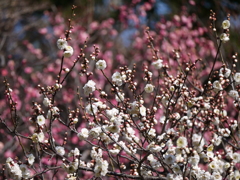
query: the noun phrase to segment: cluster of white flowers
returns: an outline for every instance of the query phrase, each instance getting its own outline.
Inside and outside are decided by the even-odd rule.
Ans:
[[[120,132],[120,128],[121,124],[123,121],[122,116],[120,115],[113,117],[110,119],[110,124],[106,127],[106,131],[107,130],[112,133],[118,133]]]
[[[220,40],[224,43],[230,40],[229,35],[225,33],[222,33],[220,36]],[[225,20],[222,22],[222,26],[224,30],[225,30],[229,29],[230,25],[230,21],[229,20]]]
[[[131,127],[126,127],[125,129],[124,127],[124,132],[125,132],[124,136],[129,143],[135,142],[139,142],[139,138],[135,135],[135,130]]]
[[[96,162],[94,169],[94,172],[96,177],[106,176],[106,175],[108,171],[108,165],[109,165],[107,161],[100,158],[98,158],[97,157]]]
[[[129,113],[135,116],[139,114],[142,116],[146,116],[146,108],[141,104],[144,102],[140,101],[140,102],[135,101],[132,103],[130,103],[130,108],[128,110]]]
[[[112,76],[111,91],[114,96],[107,95],[108,91],[97,89],[96,84],[93,80],[88,80],[83,87],[84,95],[88,96],[87,103],[82,106],[85,112],[83,118],[88,121],[88,124],[78,129],[70,129],[77,133],[78,139],[88,142],[92,148],[90,153],[91,161],[87,162],[79,159],[82,157],[78,148],[66,148],[67,156],[63,146],[58,146],[51,148],[57,157],[64,156],[61,166],[68,174],[66,179],[71,180],[77,179],[78,171],[81,167],[90,168],[96,177],[106,176],[108,172],[109,166],[108,160],[119,165],[119,169],[126,168],[125,162],[132,161],[131,168],[132,175],[153,176],[160,168],[165,170],[170,169],[169,173],[165,173],[167,179],[181,180],[189,176],[194,179],[222,179],[227,177],[232,180],[239,179],[240,175],[239,171],[234,169],[234,165],[240,162],[240,153],[231,147],[225,147],[223,155],[215,150],[227,139],[233,135],[233,131],[239,130],[239,125],[237,120],[231,120],[229,124],[224,126],[223,120],[227,119],[227,111],[223,109],[220,105],[212,103],[213,98],[198,94],[187,86],[186,79],[179,76],[174,77],[170,75],[163,81],[165,88],[158,88],[161,93],[157,92],[154,102],[144,97],[150,97],[149,93],[154,92],[156,79],[151,76],[161,72],[155,70],[153,74],[149,71],[147,66],[144,70],[145,74],[144,79],[145,86],[138,85],[143,88],[140,94],[135,93],[138,83],[132,80],[134,71],[130,70],[126,67],[120,69],[121,72],[115,72]],[[41,145],[45,138],[43,131],[46,123],[46,119],[52,121],[60,116],[60,110],[55,105],[54,98],[47,99],[50,95],[44,96],[43,104],[48,111],[46,116],[43,110],[34,117],[38,128],[31,137],[36,146]],[[219,80],[214,79],[213,83],[209,81],[209,85],[213,88],[213,94],[221,95],[226,86],[225,82],[231,82],[232,88],[228,94],[236,101],[240,101],[239,96],[238,89],[233,87],[240,84],[240,73],[231,70],[223,66],[219,71]],[[34,167],[35,158],[32,154],[27,155],[27,165],[14,162],[10,157],[6,162],[6,171],[9,177],[13,179],[26,179],[30,177],[30,172],[27,167]],[[64,51],[64,57],[70,57],[73,53],[73,48],[69,45],[65,39],[58,39],[57,44],[58,48]],[[225,20],[222,24],[224,31],[220,36],[221,42],[227,42],[230,38],[227,30],[230,26],[229,20]],[[98,70],[102,70],[106,69],[107,65],[105,60],[96,60],[95,56],[92,57]],[[159,70],[164,67],[163,60],[158,59],[151,64],[155,69]],[[69,113],[70,124],[74,124],[78,123],[78,116],[71,112],[71,117]],[[62,84],[56,83],[53,89],[56,90],[62,88]],[[206,137],[207,131],[215,128],[210,137]],[[203,162],[207,166],[204,170],[198,164]],[[141,159],[145,160],[140,168],[138,163]],[[134,92],[134,96],[129,98],[129,92]],[[107,97],[114,99],[112,103]],[[188,66],[185,71],[191,71]],[[128,86],[130,91],[124,91]],[[226,175],[227,170],[232,174]],[[164,105],[167,111],[162,110]],[[207,123],[211,124],[205,129]],[[110,169],[115,169],[114,164]],[[140,156],[138,152],[144,152]],[[118,159],[124,159],[123,163]],[[65,157],[71,159],[66,161]],[[66,72],[71,71],[66,68]],[[225,81],[228,77],[230,81]],[[51,144],[46,140],[46,144]],[[145,152],[147,155],[143,159]],[[115,162],[114,158],[118,158]]]
[[[154,158],[153,154],[150,154],[147,158],[153,168],[157,168],[161,167],[161,166],[160,162],[156,159]]]
[[[64,50],[64,57],[68,57],[67,58],[72,56],[73,54],[73,48],[70,46],[68,44],[66,40],[67,39],[58,39],[57,43],[57,47],[61,50]]]
[[[125,142],[121,141],[119,141],[118,144],[126,153],[131,155],[136,153],[137,150],[131,146],[126,146]]]
[[[14,162],[12,158],[8,157],[10,158],[7,158],[5,166],[7,175],[11,178],[15,180],[28,179],[31,175],[31,173],[27,166],[28,165],[22,164],[20,165]]]
[[[101,149],[96,147],[92,147],[91,154],[92,159],[94,159],[96,163],[95,162],[94,172],[96,177],[106,176],[105,175],[107,174],[108,170],[108,162],[105,160],[103,160],[102,155],[102,151]]]
[[[10,158],[7,158],[5,166],[7,174],[8,174],[10,178],[18,180],[21,180],[22,178],[22,172],[19,165],[13,161],[13,159],[9,157]]]
[[[162,149],[162,147],[158,145],[155,144],[155,142],[151,142],[147,147],[146,149],[150,150],[152,153],[156,153],[161,151]]]
[[[87,111],[85,112],[92,115],[97,113],[98,109],[99,108],[104,109],[107,107],[100,101],[96,102],[95,102],[91,104],[88,104],[85,109]]]

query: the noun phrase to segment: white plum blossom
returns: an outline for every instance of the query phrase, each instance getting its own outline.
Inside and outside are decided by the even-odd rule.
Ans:
[[[45,117],[42,115],[38,115],[37,118],[36,122],[39,126],[43,126],[45,123]]]
[[[146,116],[146,107],[144,107],[143,105],[139,108],[139,112],[141,116]]]
[[[92,115],[97,113],[98,109],[99,108],[103,108],[104,106],[104,104],[103,103],[99,101],[100,102],[95,102],[92,104],[88,104],[85,109],[87,111],[85,112]]]
[[[117,148],[113,149],[110,149],[109,152],[114,155],[115,155],[119,154],[120,150],[121,149],[115,149]]]
[[[234,163],[239,163],[240,161],[240,153],[238,152],[236,152],[232,154],[232,158]]]
[[[89,80],[84,86],[83,88],[84,90],[84,94],[87,96],[91,93],[95,91],[96,90],[96,86],[95,88],[96,84],[93,80]]]
[[[130,108],[128,110],[130,114],[138,114],[139,112],[139,103],[137,101],[133,101],[135,102],[129,104],[130,106]]]
[[[230,90],[228,94],[230,94],[228,95],[235,99],[237,99],[239,96],[238,91],[234,90]]]
[[[77,178],[74,172],[73,174],[71,173],[69,174],[67,174],[67,176],[65,180],[76,180]]]
[[[34,133],[31,137],[31,138],[34,143],[43,142],[44,141],[44,137],[45,137],[43,132],[38,132],[40,133]]]
[[[22,172],[22,176],[24,179],[28,179],[31,175],[31,171],[28,169],[26,164],[22,164],[21,163],[20,168]]]
[[[67,43],[66,39],[58,39],[57,41],[57,45],[58,49],[62,50],[65,49],[66,45],[67,47]]]
[[[152,154],[150,154],[147,158],[153,168],[157,168],[161,167],[161,165],[159,161],[155,159],[154,158]]]
[[[120,93],[118,92],[115,96],[115,98],[117,102],[121,102],[124,101],[124,96],[125,94],[124,93]]]
[[[178,138],[177,143],[177,147],[180,148],[184,148],[188,145],[187,138],[183,136],[182,136]]]
[[[154,89],[154,86],[151,84],[146,84],[145,88],[144,89],[146,93],[152,93]]]
[[[197,179],[204,180],[210,180],[211,178],[211,174],[210,173],[203,170],[203,172],[202,170],[199,174],[199,178]]]
[[[99,139],[100,137],[103,142],[104,140],[104,143],[108,144],[112,142],[112,140],[109,136],[102,132],[101,132],[99,136]],[[113,133],[116,134],[118,133]]]
[[[222,23],[222,28],[224,29],[228,29],[230,26],[230,21],[228,20],[224,20]]]
[[[119,110],[115,108],[113,108],[109,110],[106,110],[106,114],[108,118],[111,118],[115,116],[119,113]]]
[[[229,137],[231,132],[228,128],[220,128],[219,131],[220,132],[222,136],[227,137]]]
[[[165,154],[164,160],[165,158],[165,163],[168,163],[166,164],[171,165],[175,163],[176,159],[176,157],[175,156],[171,154],[167,154],[166,156]]]
[[[56,146],[55,149],[56,149],[56,153],[61,156],[63,156],[65,153],[64,147],[60,146]]]
[[[68,164],[63,163],[61,166],[66,172],[71,173],[75,173],[79,166],[79,161],[76,157],[74,160],[74,161]]]
[[[224,43],[225,43],[230,40],[229,36],[225,33],[222,33],[220,36],[220,40]]]
[[[236,83],[240,83],[240,73],[238,72],[239,73],[235,73],[234,77],[233,77]]]
[[[107,66],[106,61],[104,60],[100,60],[96,62],[96,68],[100,70],[104,70]]]
[[[183,179],[182,175],[180,175],[168,173],[167,176],[167,180],[183,180]]]
[[[152,137],[155,137],[156,135],[156,130],[153,128],[152,128],[148,131],[148,135]]]
[[[182,172],[180,167],[176,162],[173,166],[172,164],[172,167],[171,167],[175,174],[181,174]]]
[[[189,163],[193,166],[197,166],[200,160],[200,157],[196,151],[194,151],[194,155],[189,158]]]
[[[27,155],[28,159],[27,158],[28,161],[29,166],[30,165],[34,165],[33,164],[35,160],[35,156],[32,154]]]
[[[137,142],[140,140],[138,139],[140,138],[136,137],[134,129],[131,127],[127,127],[125,133],[125,137],[128,142],[133,142],[133,141]]]
[[[55,106],[53,107],[48,111],[47,115],[47,119],[52,119],[52,117],[60,115],[59,114],[59,109]]]
[[[46,96],[43,100],[43,102],[44,106],[48,107],[51,103],[51,102]]]
[[[107,130],[112,133],[119,133],[120,131],[120,127],[121,123],[113,122],[115,123],[111,123],[108,127],[107,125],[106,130]]]
[[[64,49],[64,57],[67,57],[68,58],[72,56],[74,51],[73,52],[73,48],[70,46],[66,46]]]
[[[193,146],[196,150],[201,151],[204,145],[205,144],[204,139],[201,135],[197,134],[193,134],[192,139]]]
[[[227,68],[222,68],[219,70],[219,74],[222,74],[224,77],[228,78],[230,76],[231,72],[231,70]]]
[[[131,154],[131,155],[135,153],[136,153],[136,149],[133,149],[132,146],[126,146],[126,144],[122,141],[120,141],[119,144],[121,147],[122,149],[123,147],[123,149],[127,154]],[[128,147],[129,147],[129,148],[128,149]]]
[[[86,111],[86,113],[91,114],[91,115],[96,114],[98,110],[98,106],[94,103],[92,104],[88,104],[85,109]]]
[[[75,157],[80,155],[80,152],[78,148],[74,148],[76,149],[72,150],[68,153],[68,157],[73,157],[74,156]]]
[[[212,141],[215,146],[219,146],[221,144],[222,140],[222,136],[218,136],[218,135],[214,133],[214,135]]]
[[[76,124],[78,122],[78,118],[73,118],[72,121],[73,124]]]
[[[108,163],[107,161],[100,158],[98,158],[97,160],[96,158],[96,163],[94,169],[95,176],[98,177],[105,176],[107,174],[108,170],[107,171],[108,167]]]
[[[147,147],[147,149],[151,151],[153,153],[157,153],[161,151],[162,149],[162,147],[158,145],[155,144],[155,142],[151,142]]]
[[[161,69],[163,65],[163,63],[162,65],[163,60],[159,59],[151,64],[157,69]]]
[[[214,170],[216,171],[218,168],[218,161],[214,160],[208,164],[208,166],[211,170],[215,171]]]
[[[7,158],[5,166],[7,174],[9,175],[11,179],[17,180],[21,180],[22,178],[22,172],[19,165],[12,160],[12,158],[8,157],[10,158]]]
[[[120,86],[124,83],[122,81],[123,79],[120,73],[119,72],[115,72],[112,76],[112,81],[118,86]]]
[[[239,170],[236,170],[230,174],[229,177],[230,180],[239,180],[240,178],[240,174]]]
[[[86,128],[82,128],[80,133],[79,133],[76,135],[80,138],[79,139],[83,140],[88,138],[89,134],[89,130]]]
[[[213,82],[213,88],[217,90],[223,90],[222,86],[220,82],[216,80],[216,81]]]
[[[231,125],[232,130],[236,130],[237,126],[238,128],[238,124],[237,120],[234,120],[232,124]]]
[[[92,128],[89,132],[89,136],[92,138],[98,138],[99,137],[101,132],[102,132],[102,130],[100,126],[99,126]]]
[[[149,71],[147,73],[150,78],[152,77],[153,73]]]
[[[90,154],[92,158],[92,159],[96,160],[97,159],[101,159],[102,157],[102,149],[96,147],[92,147],[91,154]]]
[[[111,137],[114,141],[118,141],[119,137],[119,134],[117,133],[115,133],[111,135]],[[101,133],[104,134],[106,133]],[[107,135],[106,134],[106,136],[107,136]]]

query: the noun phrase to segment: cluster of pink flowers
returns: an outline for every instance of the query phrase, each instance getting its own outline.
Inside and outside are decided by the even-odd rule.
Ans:
[[[195,16],[175,15],[173,21],[167,21],[157,24],[155,32],[148,28],[141,32],[141,26],[132,43],[133,47],[130,62],[123,56],[118,48],[113,52],[108,49],[114,49],[114,43],[110,41],[105,44],[104,38],[100,44],[90,46],[87,41],[87,37],[99,31],[101,36],[111,37],[116,36],[117,32],[113,27],[113,20],[109,19],[97,26],[91,23],[90,34],[86,35],[81,26],[73,25],[70,19],[64,39],[62,33],[64,29],[59,16],[55,17],[61,22],[54,27],[56,35],[60,38],[56,41],[59,58],[54,63],[49,62],[43,72],[37,72],[31,73],[31,67],[25,67],[26,73],[33,82],[38,84],[36,88],[31,88],[27,80],[20,76],[14,88],[7,78],[4,79],[6,101],[9,108],[2,111],[1,119],[2,133],[7,134],[6,139],[17,141],[15,154],[10,150],[4,153],[5,161],[2,174],[3,178],[21,179],[54,178],[71,180],[78,179],[157,179],[161,180],[206,179],[226,179],[235,180],[240,179],[240,125],[238,114],[240,107],[239,89],[240,75],[236,68],[238,60],[236,54],[232,55],[232,62],[227,61],[220,55],[223,50],[222,46],[230,41],[229,35],[230,21],[229,15],[222,23],[222,33],[216,37],[217,51],[211,41],[198,35],[204,35],[208,30],[202,27],[193,28],[192,25],[197,21]],[[120,19],[126,26],[129,19],[135,22],[136,27],[140,26],[137,16],[125,6],[120,7]],[[148,2],[139,7],[138,11],[143,17],[148,9],[152,7],[153,1]],[[211,12],[210,18],[212,31],[216,32],[215,21],[215,13]],[[11,77],[15,74],[13,61],[9,61],[8,70],[12,70]],[[25,84],[24,94],[25,102],[21,99],[21,83]],[[206,69],[202,68],[205,62],[199,57],[210,59]],[[8,71],[2,70],[2,74],[8,75]],[[79,41],[83,43],[79,49]],[[134,5],[139,1],[133,0]],[[32,52],[36,53],[33,49],[31,45]]]

